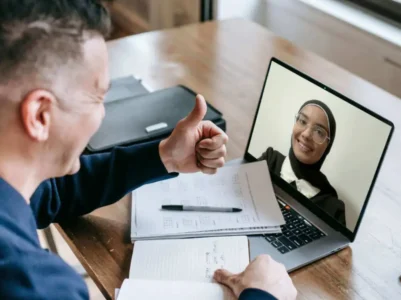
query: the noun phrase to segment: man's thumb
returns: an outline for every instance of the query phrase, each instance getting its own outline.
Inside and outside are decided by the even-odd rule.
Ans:
[[[234,275],[234,274],[224,269],[218,269],[220,270],[216,270],[214,274],[214,278],[217,282],[225,285],[231,288],[232,289],[234,288],[232,279]]]
[[[184,120],[185,124],[189,126],[197,126],[203,119],[206,113],[207,109],[207,107],[206,102],[203,96],[198,94],[196,97],[196,102],[195,106],[191,112]]]

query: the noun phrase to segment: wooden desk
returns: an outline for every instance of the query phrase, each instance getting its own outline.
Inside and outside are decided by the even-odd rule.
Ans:
[[[108,46],[110,52],[111,76],[116,77],[132,74],[139,75],[151,89],[158,89],[182,83],[201,93],[217,108],[222,111],[227,122],[230,139],[228,147],[228,159],[238,158],[243,155],[269,60],[273,56],[281,59],[392,120],[397,128],[374,193],[356,241],[351,247],[291,274],[299,293],[299,299],[401,299],[401,285],[398,278],[401,274],[401,137],[399,129],[401,125],[401,101],[380,89],[309,52],[305,51],[274,35],[262,27],[244,20],[229,20],[221,22],[212,22],[169,30],[146,33],[110,42]],[[59,225],[59,229],[87,271],[107,298],[113,298],[114,289],[120,287],[123,280],[128,277],[132,248],[129,237],[130,203],[127,196],[120,202],[68,223]]]

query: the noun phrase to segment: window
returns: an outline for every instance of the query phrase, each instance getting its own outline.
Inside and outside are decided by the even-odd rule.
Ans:
[[[346,0],[346,1],[355,3],[356,4],[376,13],[385,17],[393,20],[401,24],[401,0]]]

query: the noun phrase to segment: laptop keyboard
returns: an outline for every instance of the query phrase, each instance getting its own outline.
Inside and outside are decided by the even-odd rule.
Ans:
[[[263,237],[280,252],[284,254],[301,247],[325,236],[325,234],[309,222],[294,210],[290,206],[286,205],[279,200],[278,202],[281,210],[283,214],[286,224],[281,226],[282,233],[278,234],[264,234]]]

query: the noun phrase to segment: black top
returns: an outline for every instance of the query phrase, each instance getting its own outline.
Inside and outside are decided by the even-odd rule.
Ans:
[[[346,227],[345,214],[345,206],[343,201],[339,199],[335,190],[329,183],[325,175],[320,172],[319,177],[320,177],[319,181],[328,182],[323,186],[317,186],[321,191],[315,196],[309,199],[311,201],[340,223]],[[266,160],[270,171],[280,176],[281,171],[283,163],[285,159],[284,155],[270,147],[262,155],[258,160]]]

